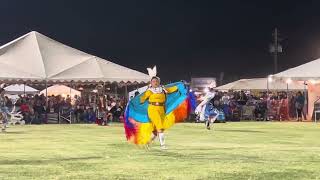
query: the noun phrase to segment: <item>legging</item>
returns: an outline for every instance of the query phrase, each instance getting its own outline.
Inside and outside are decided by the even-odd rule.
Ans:
[[[302,109],[297,108],[298,118],[302,118]]]

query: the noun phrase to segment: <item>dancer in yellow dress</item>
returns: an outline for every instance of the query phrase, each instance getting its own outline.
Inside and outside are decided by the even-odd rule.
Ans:
[[[156,74],[149,71],[149,75],[152,74],[150,84],[146,91],[130,100],[126,108],[124,126],[127,140],[139,145],[147,145],[152,142],[158,135],[161,149],[166,149],[165,142],[164,131],[176,123],[186,119],[190,111],[195,108],[195,98],[189,93],[188,89],[183,82],[178,82],[163,86],[160,85],[160,78],[157,77]]]
[[[165,104],[166,98],[166,94],[169,94],[177,91],[179,89],[175,86],[167,88],[160,86],[160,80],[157,76],[151,78],[151,85],[147,91],[140,97],[140,102],[143,103],[147,100],[149,101],[148,111],[148,115],[152,124],[153,128],[154,128],[152,137],[150,141],[153,141],[158,134],[159,138],[161,149],[166,149],[165,145],[164,130],[170,127],[170,123],[166,122]]]

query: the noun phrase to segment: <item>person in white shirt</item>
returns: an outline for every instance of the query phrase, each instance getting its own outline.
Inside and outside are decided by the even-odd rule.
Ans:
[[[229,103],[230,98],[227,92],[226,91],[222,97],[222,102],[224,105],[228,105]]]

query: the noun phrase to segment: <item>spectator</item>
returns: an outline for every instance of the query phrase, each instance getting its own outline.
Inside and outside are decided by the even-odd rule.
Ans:
[[[302,113],[304,105],[305,99],[301,92],[300,91],[297,93],[296,102],[295,100],[295,105],[298,117],[298,120],[296,121],[302,121]]]
[[[76,121],[77,123],[82,122],[84,119],[85,108],[84,105],[80,104],[78,105],[77,106],[75,111]]]
[[[224,105],[228,105],[229,103],[230,97],[229,97],[227,92],[226,91],[222,97],[222,102]]]
[[[11,100],[6,96],[5,97],[5,105],[8,109],[9,112],[11,112],[13,108],[13,104]]]
[[[35,120],[37,124],[41,124],[43,121],[43,114],[45,111],[44,107],[41,103],[41,100],[39,99],[35,101],[37,102],[36,103],[33,108],[34,110],[34,117],[35,115],[34,120]]]
[[[93,110],[93,108],[89,108],[87,112],[86,113],[85,118],[88,124],[89,123],[94,123],[96,120],[96,114]]]
[[[123,113],[123,108],[121,104],[119,103],[121,102],[117,102],[111,109],[110,112],[112,114],[113,118],[113,120],[118,121],[120,120],[120,117]]]
[[[30,108],[26,101],[27,100],[23,100],[22,105],[21,103],[20,109],[24,118],[24,119],[27,124],[31,123],[32,118],[31,120]]]
[[[240,94],[238,103],[241,105],[245,105],[247,103],[248,99],[245,93],[243,92],[245,91],[241,91]]]

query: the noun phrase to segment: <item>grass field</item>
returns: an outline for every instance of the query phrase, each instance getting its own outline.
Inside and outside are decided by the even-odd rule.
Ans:
[[[94,125],[55,125],[21,126],[10,127],[5,135],[0,133],[0,179],[22,179],[37,179],[41,180],[54,179],[181,179],[292,179],[320,179],[320,124],[308,123],[247,122],[235,123],[215,124],[215,131],[209,131],[205,129],[203,124],[178,124],[168,131],[166,135],[166,142],[169,149],[165,151],[160,150],[156,142],[150,151],[128,144],[125,140],[122,126],[118,123],[108,128]]]

